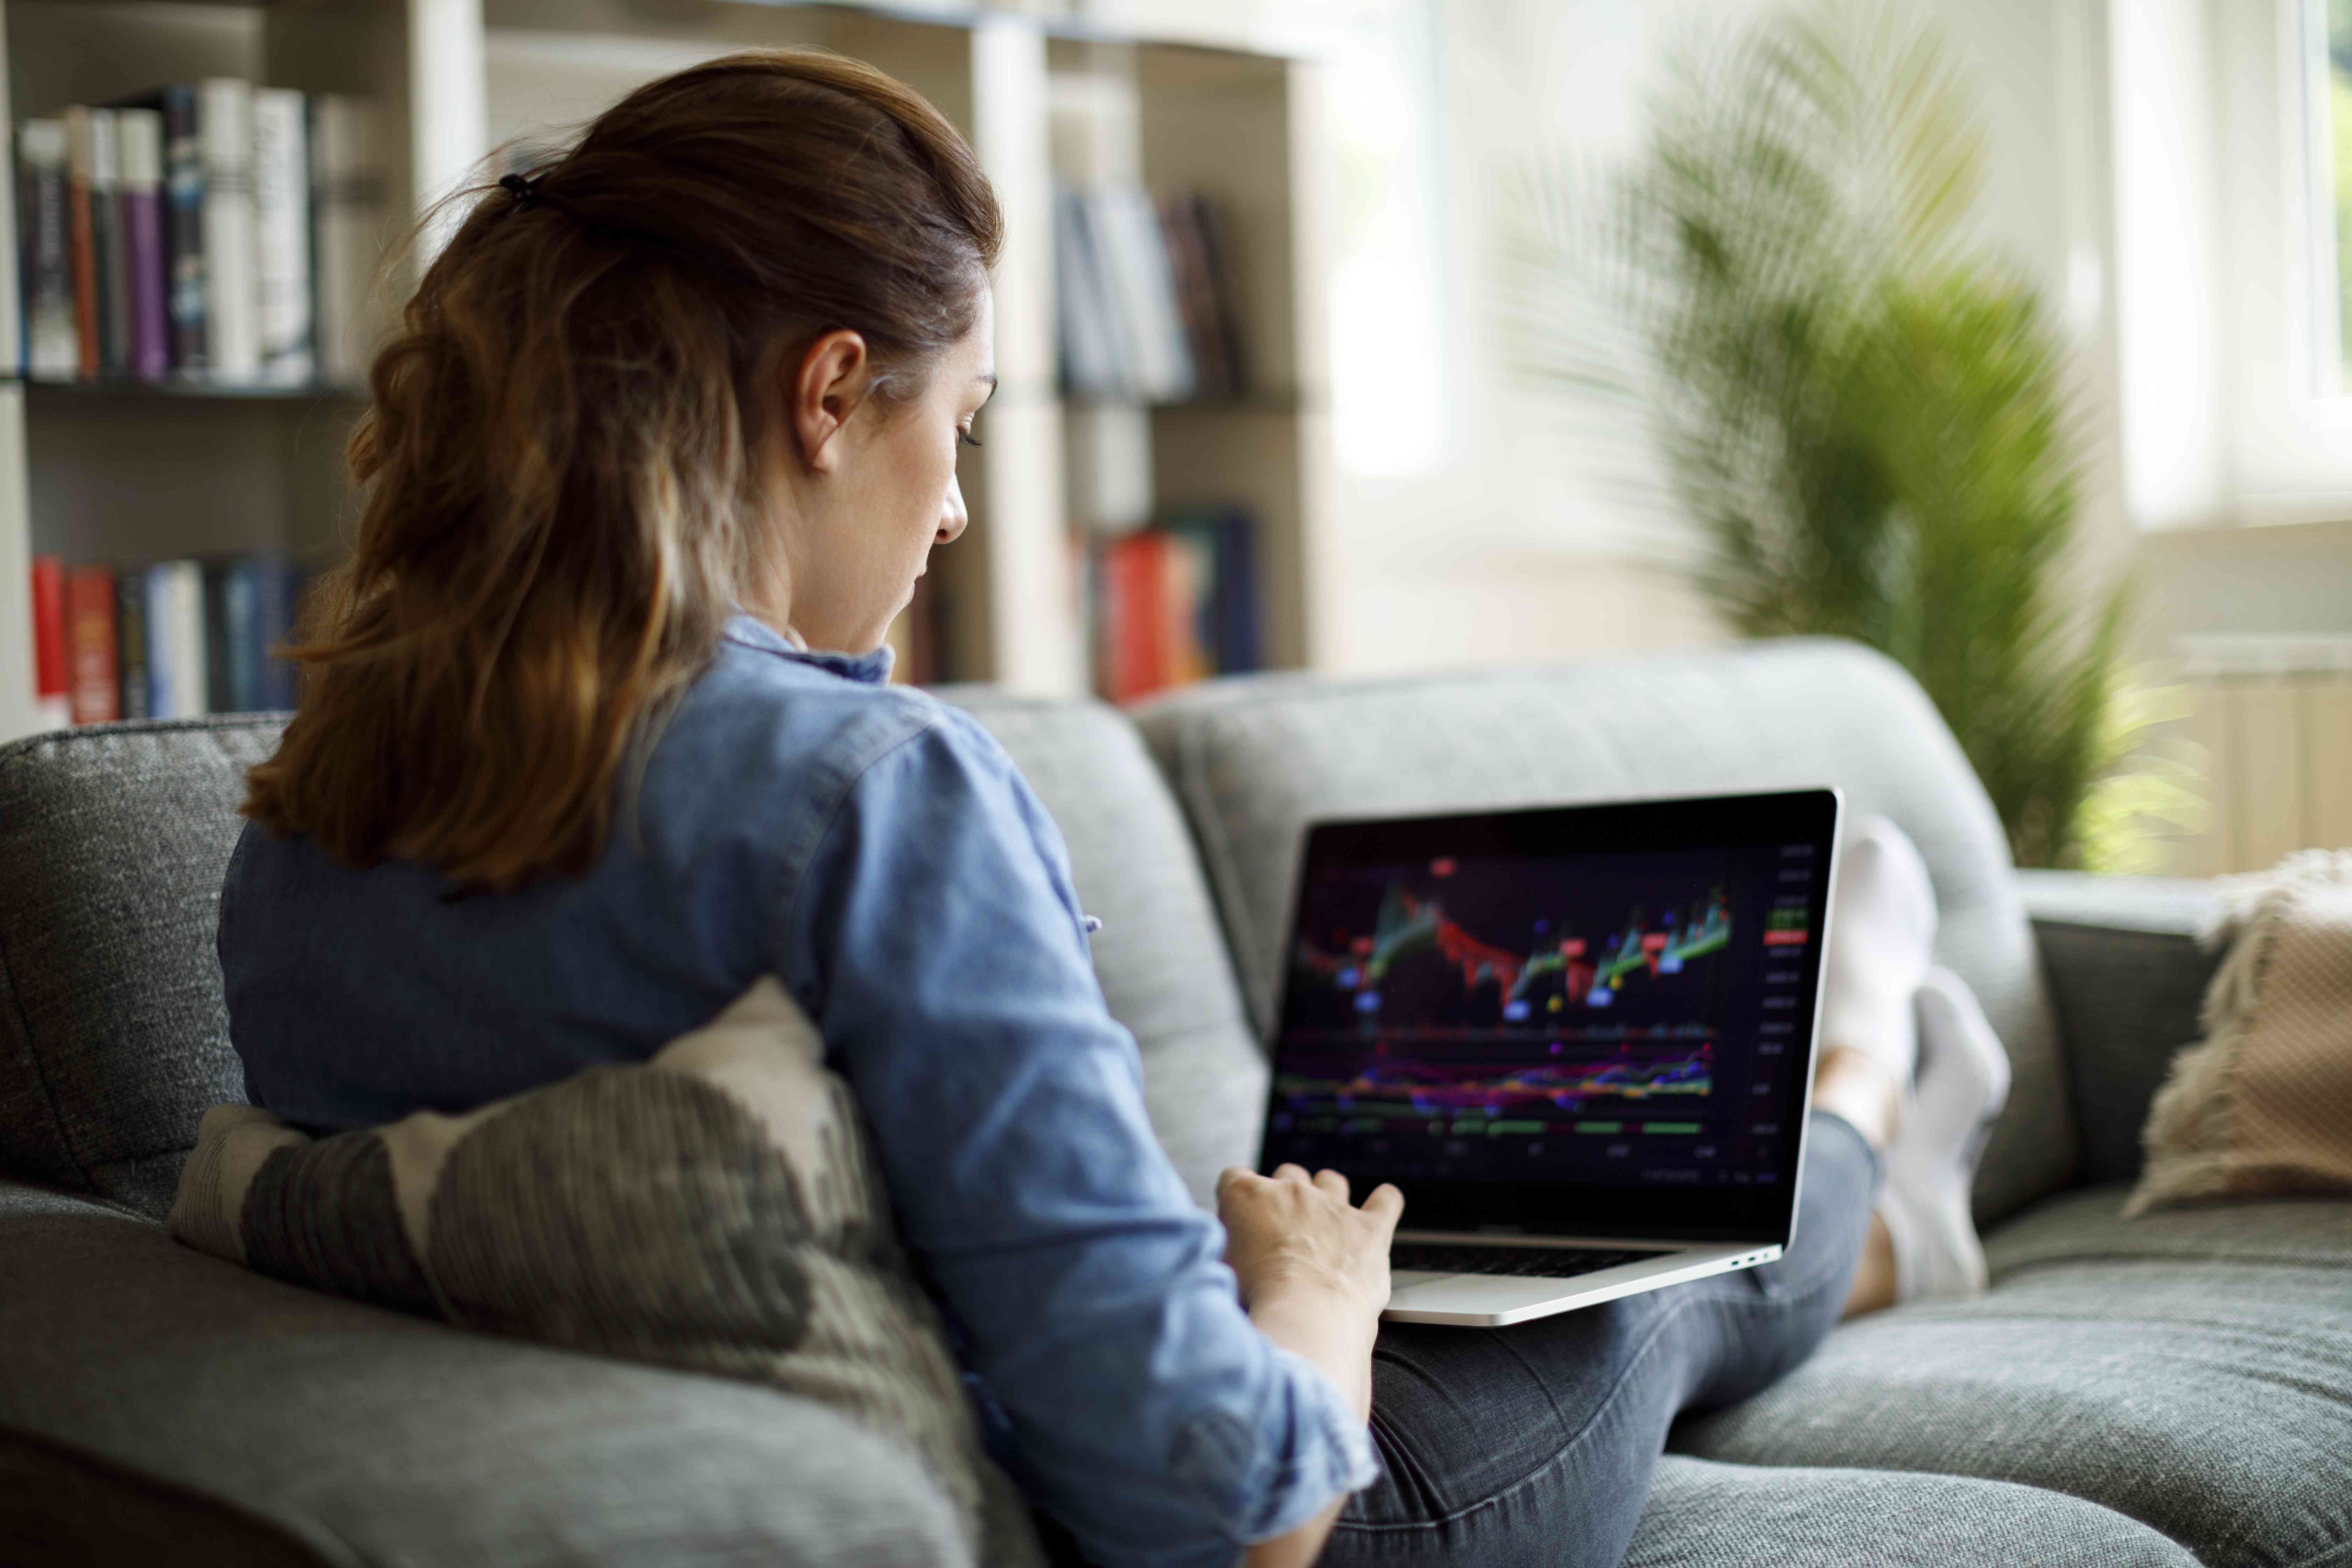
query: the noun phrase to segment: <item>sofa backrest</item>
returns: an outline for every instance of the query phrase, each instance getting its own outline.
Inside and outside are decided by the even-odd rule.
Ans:
[[[245,771],[275,750],[281,719],[253,716],[69,730],[0,746],[0,1167],[9,1173],[106,1197],[155,1215],[166,1210],[203,1109],[244,1096],[241,1068],[228,1043],[215,944],[220,883],[240,827]]]
[[[982,688],[947,688],[938,694],[968,709],[1001,741],[1062,830],[1082,907],[1103,922],[1091,940],[1096,971],[1111,1012],[1139,1040],[1151,1125],[1198,1201],[1210,1207],[1215,1174],[1225,1165],[1255,1162],[1268,1085],[1268,1066],[1251,1029],[1213,900],[1182,816],[1134,727],[1118,711],[1098,702],[1021,699]]]
[[[245,771],[274,751],[283,716],[257,716],[71,730],[0,748],[0,1172],[114,1199],[154,1216],[165,1212],[204,1109],[244,1097],[241,1067],[229,1044],[215,944],[219,887],[240,826]],[[1196,1196],[1205,1203],[1219,1168],[1253,1160],[1267,1079],[1186,825],[1132,725],[1096,702],[1039,702],[967,688],[947,692],[997,733],[1063,829],[1084,907],[1104,921],[1093,949],[1108,1004],[1139,1040],[1152,1123]]]
[[[1798,640],[1720,650],[1601,658],[1538,668],[1360,680],[1278,674],[1185,689],[1145,709],[1137,717],[1193,825],[1256,1026],[1269,1035],[1304,828],[1315,820],[1835,784],[1852,811],[1887,815],[1916,840],[1934,881],[1942,916],[1936,955],[1974,988],[2013,1060],[2010,1107],[1990,1144],[1976,1192],[1979,1217],[1988,1222],[2065,1183],[2073,1165],[2075,1136],[2051,1010],[1998,817],[1955,741],[1918,686],[1894,663],[1854,644]]]

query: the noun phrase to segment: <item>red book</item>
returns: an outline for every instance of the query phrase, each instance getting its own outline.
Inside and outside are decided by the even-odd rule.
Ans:
[[[1118,540],[1108,546],[1105,553],[1108,691],[1104,694],[1115,702],[1129,702],[1171,683],[1167,538],[1155,531],[1144,531]]]
[[[66,588],[66,626],[72,717],[75,723],[110,722],[120,718],[115,574],[106,566],[79,566],[69,572]]]
[[[65,615],[64,570],[60,558],[45,555],[33,558],[31,574],[35,664],[35,691],[40,718],[45,723],[62,725],[70,720]]]

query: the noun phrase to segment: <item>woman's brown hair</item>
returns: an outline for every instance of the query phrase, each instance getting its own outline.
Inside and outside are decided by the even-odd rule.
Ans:
[[[306,834],[336,860],[362,867],[391,856],[435,866],[464,887],[499,889],[593,864],[608,838],[622,759],[710,656],[730,607],[782,615],[763,601],[779,568],[756,507],[785,370],[822,333],[847,328],[866,341],[876,397],[899,403],[917,394],[938,354],[971,329],[1002,234],[997,204],[966,142],[919,94],[867,66],[824,53],[779,50],[724,58],[641,88],[597,119],[572,149],[536,174],[468,195],[473,209],[426,273],[370,374],[371,399],[347,449],[364,507],[353,556],[315,595],[292,656],[305,668],[301,700],[275,757],[251,771],[246,815],[275,832]]]

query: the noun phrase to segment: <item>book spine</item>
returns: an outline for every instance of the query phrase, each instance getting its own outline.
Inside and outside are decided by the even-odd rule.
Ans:
[[[1197,193],[1186,202],[1194,242],[1212,292],[1211,318],[1214,322],[1224,395],[1237,397],[1246,395],[1249,384],[1248,363],[1244,345],[1238,289],[1230,233],[1222,206]]]
[[[121,152],[118,114],[108,108],[89,110],[92,152],[90,193],[93,248],[99,299],[99,338],[102,373],[112,377],[129,374],[132,349],[130,273],[120,199]]]
[[[76,723],[108,722],[120,717],[116,617],[116,589],[114,574],[105,566],[82,566],[72,569],[67,582],[67,611],[72,717]]]
[[[171,655],[169,664],[175,717],[202,717],[208,711],[209,673],[205,636],[203,573],[201,565],[193,560],[170,563],[165,569],[170,585],[171,616],[168,625]]]
[[[217,713],[234,710],[232,641],[235,634],[229,600],[234,563],[224,559],[201,563],[203,631],[205,675],[205,690],[206,710]]]
[[[291,638],[297,598],[296,571],[290,559],[276,552],[266,552],[256,557],[255,633],[257,665],[255,708],[264,710],[284,710],[296,706],[296,666],[277,651]]]
[[[257,329],[262,377],[275,384],[299,384],[311,380],[315,371],[312,329],[310,183],[306,103],[300,91],[263,88],[253,92]]]
[[[31,593],[33,615],[36,713],[41,727],[61,727],[71,722],[68,655],[66,625],[65,573],[61,558],[40,554],[31,562]]]
[[[1169,658],[1171,641],[1167,621],[1169,565],[1165,536],[1147,530],[1115,541],[1106,548],[1105,636],[1109,679],[1105,695],[1116,703],[1131,701],[1170,684]]]
[[[1122,363],[1121,345],[1092,227],[1088,197],[1081,191],[1065,190],[1057,194],[1055,204],[1056,287],[1062,373],[1065,384],[1077,397],[1107,398],[1123,395],[1127,378]]]
[[[101,367],[100,331],[100,290],[92,218],[92,136],[89,110],[74,105],[63,110],[68,152],[68,225],[70,262],[78,348],[77,372],[84,378],[96,377]]]
[[[1195,374],[1184,336],[1164,238],[1153,204],[1140,187],[1118,186],[1095,192],[1096,231],[1109,267],[1123,327],[1124,342],[1134,351],[1128,365],[1133,377],[1132,393],[1144,401],[1178,401],[1192,395]]]
[[[198,375],[208,369],[205,211],[205,171],[198,93],[193,87],[182,85],[165,88],[161,95],[164,122],[165,217],[164,226],[171,364],[176,372]]]
[[[1206,398],[1230,396],[1217,331],[1214,293],[1192,224],[1191,199],[1172,195],[1160,200],[1158,214],[1185,337],[1195,372],[1195,395]]]
[[[130,370],[142,379],[156,380],[165,377],[170,364],[165,274],[166,265],[163,205],[163,131],[162,115],[150,108],[120,110],[117,114],[121,163],[119,198],[128,278],[131,345]]]
[[[1259,669],[1264,662],[1260,583],[1255,540],[1256,529],[1249,513],[1238,508],[1230,508],[1218,524],[1219,601],[1218,672],[1239,673]]]
[[[226,582],[224,605],[227,676],[225,683],[226,701],[215,710],[239,712],[252,712],[261,708],[261,670],[266,656],[260,622],[258,600],[259,562],[247,556],[232,563]]]
[[[148,592],[145,571],[131,566],[116,573],[116,613],[119,715],[125,720],[145,719],[152,712],[149,664]]]
[[[73,282],[73,254],[66,127],[58,121],[31,121],[21,126],[17,139],[22,174],[21,287],[25,295],[24,369],[28,377],[68,381],[79,373],[80,349]]]
[[[177,688],[174,670],[174,646],[173,637],[174,579],[171,563],[156,563],[144,572],[145,605],[144,614],[148,716],[160,720],[188,716],[176,706]]]
[[[211,79],[202,83],[199,124],[204,169],[204,226],[207,345],[210,373],[215,379],[233,383],[251,382],[258,375],[260,358],[256,307],[254,191],[250,87],[240,79]]]

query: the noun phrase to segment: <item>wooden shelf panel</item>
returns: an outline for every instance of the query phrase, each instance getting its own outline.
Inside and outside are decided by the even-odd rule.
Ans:
[[[364,401],[370,396],[366,388],[314,383],[284,385],[113,377],[76,381],[29,379],[9,374],[0,381],[23,386],[35,401],[50,399],[256,403],[308,403],[322,401]]]

